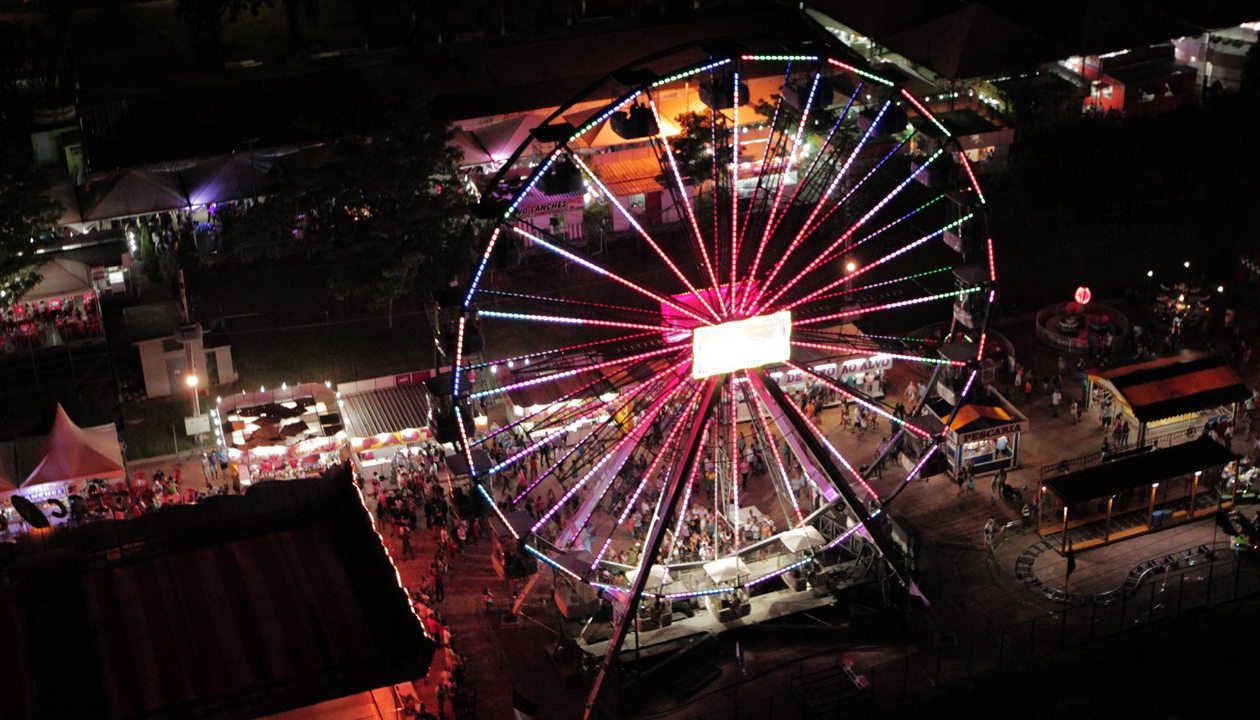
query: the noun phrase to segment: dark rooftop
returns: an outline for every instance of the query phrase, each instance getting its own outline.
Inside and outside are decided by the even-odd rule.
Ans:
[[[424,676],[435,651],[410,606],[354,486],[345,478],[260,483],[243,496],[219,497],[196,506],[173,506],[135,520],[97,522],[80,528],[40,531],[0,547],[0,645],[6,649],[6,671],[0,674],[0,718],[255,717]]]
[[[1100,464],[1069,474],[1048,479],[1043,484],[1067,504],[1109,496],[1122,491],[1194,472],[1223,465],[1239,457],[1208,437],[1201,437],[1196,441]]]

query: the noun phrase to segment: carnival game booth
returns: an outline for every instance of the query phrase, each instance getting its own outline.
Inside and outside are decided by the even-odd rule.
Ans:
[[[229,473],[237,478],[242,487],[261,480],[288,479],[318,476],[341,461],[340,447],[344,442],[345,436],[334,392],[325,384],[303,384],[218,398],[210,414],[216,441],[230,461]]]
[[[1038,510],[1038,531],[1050,546],[1065,554],[1070,546],[1079,550],[1103,545],[1159,530],[1173,524],[1214,517],[1218,507],[1227,508],[1234,504],[1230,496],[1218,483],[1222,469],[1239,457],[1218,443],[1203,436],[1196,440],[1161,449],[1149,448],[1076,471],[1044,480]]]
[[[1237,419],[1238,405],[1251,397],[1251,392],[1228,365],[1225,357],[1189,352],[1174,356],[1108,369],[1089,370],[1086,374],[1086,397],[1092,407],[1110,398],[1119,418],[1136,427],[1136,443],[1138,447],[1149,445],[1166,446],[1194,439],[1211,425],[1231,422]]]
[[[990,387],[982,398],[969,400],[955,411],[955,406],[944,398],[935,398],[927,402],[922,417],[913,419],[914,424],[929,430],[944,428],[945,448],[949,471],[956,476],[959,469],[970,465],[973,474],[984,474],[1017,467],[1020,435],[1028,430],[1028,419],[1000,394]]]
[[[339,384],[337,388],[337,401],[349,440],[352,459],[361,477],[369,477],[376,472],[389,478],[391,468],[402,454],[415,454],[425,445],[436,442],[432,428],[435,421],[434,400],[423,381],[433,376],[432,371],[423,371]]]
[[[75,424],[59,404],[52,428],[48,435],[0,444],[0,494],[4,498],[2,511],[9,528],[20,527],[22,520],[12,506],[12,495],[21,495],[45,512],[54,524],[69,521],[71,507],[81,502],[79,517],[87,516],[89,502],[95,511],[104,512],[104,507],[113,503],[102,498],[120,492],[126,494],[125,482],[126,478],[117,432],[112,424],[83,428]]]

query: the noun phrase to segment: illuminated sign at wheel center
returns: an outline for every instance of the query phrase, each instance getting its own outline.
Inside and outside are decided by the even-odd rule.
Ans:
[[[786,311],[709,326],[695,327],[692,336],[692,349],[693,355],[692,378],[700,378],[783,362],[790,358],[791,312]]]

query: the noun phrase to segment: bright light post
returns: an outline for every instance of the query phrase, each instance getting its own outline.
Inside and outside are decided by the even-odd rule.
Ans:
[[[200,414],[198,389],[199,379],[195,373],[190,373],[186,378],[186,383],[192,392],[193,399],[194,417],[199,416]]]
[[[850,292],[852,287],[852,278],[850,277],[857,269],[857,264],[850,260],[845,267],[846,274],[845,287],[845,292],[846,294]],[[849,300],[847,297],[846,302]]]

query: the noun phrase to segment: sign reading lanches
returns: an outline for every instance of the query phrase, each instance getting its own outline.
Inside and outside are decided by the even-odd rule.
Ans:
[[[710,326],[694,328],[692,339],[693,362],[692,378],[700,378],[783,362],[790,358],[791,311],[781,312]]]

